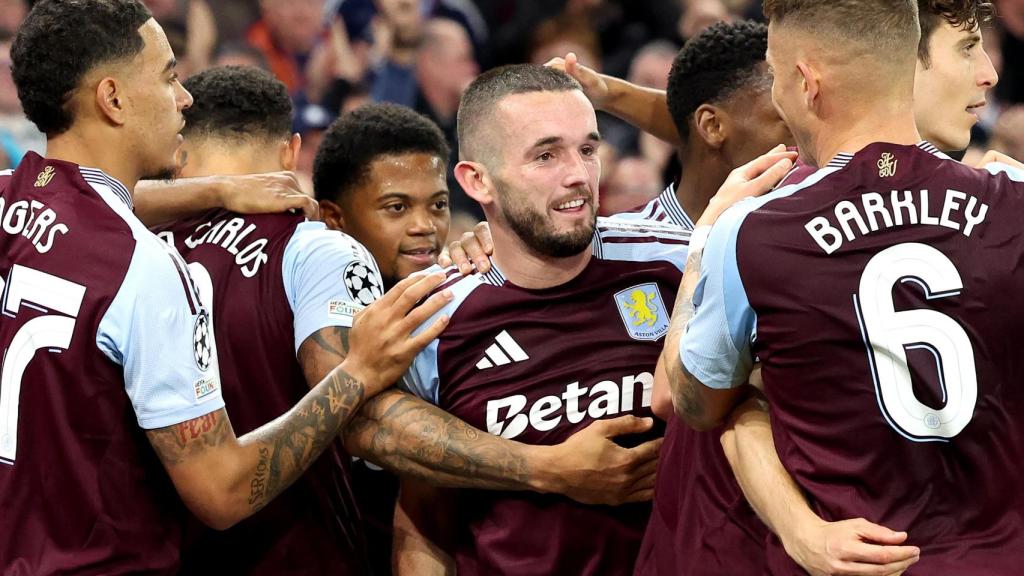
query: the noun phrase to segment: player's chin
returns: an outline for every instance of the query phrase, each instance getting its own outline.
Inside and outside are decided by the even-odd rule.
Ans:
[[[425,270],[436,264],[436,255],[431,258],[414,257],[409,257],[403,254],[400,254],[395,266],[398,278],[404,278],[415,273]]]

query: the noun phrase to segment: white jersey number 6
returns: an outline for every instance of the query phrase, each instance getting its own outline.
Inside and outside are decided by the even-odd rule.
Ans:
[[[892,293],[895,283],[918,283],[929,300],[957,296],[963,288],[960,274],[949,258],[933,247],[918,243],[905,243],[885,249],[870,260],[861,277],[858,294],[854,298],[874,375],[879,405],[888,422],[901,434],[914,441],[944,441],[959,434],[972,419],[977,397],[977,379],[973,347],[967,334],[960,324],[945,314],[927,308],[895,312]],[[945,405],[939,410],[921,403],[914,394],[906,350],[925,349],[934,356]]]

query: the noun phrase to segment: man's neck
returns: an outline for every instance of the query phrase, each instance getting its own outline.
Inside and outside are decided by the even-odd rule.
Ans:
[[[227,143],[220,144],[215,143],[193,147],[185,159],[185,166],[181,172],[181,177],[221,176],[244,175],[278,171],[283,170],[277,150],[267,150],[262,147]]]
[[[698,220],[707,206],[729,174],[730,169],[725,162],[721,154],[716,151],[710,151],[701,146],[691,144],[684,149],[680,182],[676,189],[676,195],[682,208],[694,223]]]
[[[580,274],[590,262],[592,254],[589,246],[579,254],[565,258],[553,258],[539,255],[525,245],[523,241],[510,230],[491,219],[492,224],[491,229],[494,246],[494,254],[492,258],[504,277],[517,286],[528,289],[543,289],[561,285],[571,280]]]
[[[46,158],[58,160],[101,170],[121,183],[132,191],[141,177],[140,171],[129,155],[111,146],[111,140],[92,138],[80,131],[71,130],[47,140]]]
[[[811,147],[814,159],[818,166],[824,166],[839,153],[856,153],[872,143],[881,142],[903,145],[914,145],[922,140],[916,126],[911,102],[908,100],[902,103],[893,101],[883,102],[873,108],[862,111],[849,111],[842,116],[853,120],[844,126],[830,126],[819,131],[812,139]]]

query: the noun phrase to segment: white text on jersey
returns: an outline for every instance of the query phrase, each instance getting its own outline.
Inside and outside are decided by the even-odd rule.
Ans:
[[[214,225],[210,221],[197,226],[193,234],[184,241],[185,245],[192,250],[202,243],[219,245],[235,256],[235,262],[240,268],[241,273],[248,278],[255,276],[261,266],[269,260],[264,250],[268,243],[267,239],[259,238],[239,248],[242,243],[257,227],[253,224],[247,224],[243,218],[232,218],[228,220],[223,220]]]
[[[14,202],[7,206],[5,198],[0,195],[0,223],[3,231],[9,234],[19,234],[28,239],[39,253],[43,254],[50,251],[58,234],[63,235],[69,233],[69,229],[64,223],[56,223],[57,213],[38,200],[21,200]]]
[[[527,396],[519,394],[488,401],[486,409],[487,428],[490,433],[509,439],[517,437],[530,426],[539,431],[550,431],[561,423],[563,416],[572,424],[577,424],[585,418],[598,419],[605,416],[631,412],[634,406],[634,396],[637,383],[641,386],[641,407],[651,407],[654,379],[652,373],[644,372],[636,376],[625,376],[621,384],[608,380],[599,382],[590,388],[580,386],[579,382],[570,383],[561,395],[544,396],[527,408]],[[589,406],[581,411],[579,399],[585,396],[589,398]]]
[[[916,198],[912,191],[894,190],[886,197],[876,191],[863,194],[859,205],[849,200],[844,200],[836,204],[833,211],[836,225],[827,217],[817,216],[805,224],[805,228],[820,248],[830,255],[840,248],[845,241],[853,241],[858,234],[865,235],[882,229],[905,225],[923,225],[940,226],[961,232],[968,238],[976,226],[984,221],[989,207],[973,196],[954,190],[947,190],[940,208],[930,209],[928,190],[920,190]]]

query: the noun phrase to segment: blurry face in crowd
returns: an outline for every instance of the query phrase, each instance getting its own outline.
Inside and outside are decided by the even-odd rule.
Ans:
[[[161,28],[154,19],[150,19],[138,29],[144,43],[144,49],[119,71],[119,85],[127,105],[124,128],[134,151],[139,155],[144,177],[159,178],[172,176],[176,167],[176,152],[183,139],[179,134],[184,126],[183,110],[192,104],[192,97],[182,86],[173,67],[174,55]]]
[[[487,166],[493,185],[492,195],[498,211],[498,218],[492,225],[509,227],[534,253],[549,257],[566,257],[579,254],[589,246],[594,233],[598,202],[598,183],[601,167],[598,152],[600,141],[594,109],[581,91],[535,92],[510,96],[498,103],[495,119],[502,127],[499,141],[493,144],[497,157]]]
[[[934,32],[929,41],[930,61],[926,67],[919,59],[915,80],[915,117],[918,128],[924,138],[943,150],[950,151],[963,150],[969,146],[971,128],[978,120],[978,114],[985,103],[987,93],[998,81],[998,76],[984,48],[979,28],[969,30],[957,29],[944,21]]]
[[[366,182],[352,191],[341,204],[341,220],[336,225],[355,238],[370,251],[379,265],[382,276],[388,285],[434,265],[447,237],[450,223],[449,200],[446,178],[447,159],[427,153],[410,153],[380,157],[372,162]]]
[[[10,51],[12,40],[0,42],[0,114],[9,114],[20,113],[21,107],[17,94],[16,87],[13,80],[11,69]]]
[[[287,51],[294,54],[308,54],[318,42],[323,25],[324,0],[261,0],[261,6],[263,18],[275,40]]]
[[[460,96],[479,73],[479,68],[474,57],[473,47],[470,38],[464,28],[453,20],[437,19],[427,23],[430,45],[421,52],[418,62],[418,74],[436,85],[444,86],[448,93]]]

